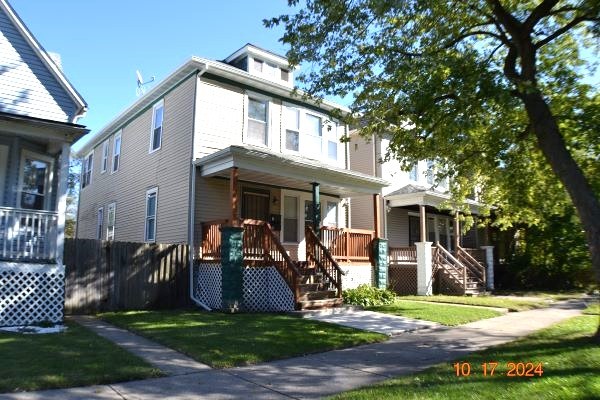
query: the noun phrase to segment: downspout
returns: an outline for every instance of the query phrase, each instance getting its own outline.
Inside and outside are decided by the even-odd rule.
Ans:
[[[189,204],[188,237],[189,252],[190,288],[190,299],[198,306],[210,312],[211,308],[195,296],[194,289],[194,261],[195,249],[194,244],[195,216],[195,185],[196,177],[195,148],[196,118],[196,114],[198,83],[199,77],[205,73],[209,66],[204,65],[198,72],[196,76],[194,95],[193,120],[192,123],[192,144],[190,180],[189,189],[190,187]]]

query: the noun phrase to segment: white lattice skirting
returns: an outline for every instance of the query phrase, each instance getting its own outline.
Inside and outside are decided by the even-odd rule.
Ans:
[[[32,324],[43,321],[58,323],[62,322],[64,311],[64,301],[65,291],[64,287],[65,277],[65,268],[61,265],[36,264],[5,262],[0,262],[0,326],[15,326]]]
[[[275,267],[245,267],[243,273],[243,303],[245,311],[264,312],[294,311],[294,295]],[[221,309],[222,305],[221,277],[222,269],[220,264],[212,263],[198,263],[194,269],[194,293],[196,298],[213,309]]]
[[[374,279],[374,270],[373,266],[369,265],[340,265],[340,268],[346,273],[342,277],[342,290],[353,289],[357,287],[362,284],[373,285]]]

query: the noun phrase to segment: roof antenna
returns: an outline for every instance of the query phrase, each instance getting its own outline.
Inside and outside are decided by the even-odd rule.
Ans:
[[[139,70],[136,70],[137,83],[136,94],[137,97],[144,95],[146,91],[145,85],[149,84],[155,80],[155,76],[152,76],[150,80],[146,82],[144,82],[141,74]]]

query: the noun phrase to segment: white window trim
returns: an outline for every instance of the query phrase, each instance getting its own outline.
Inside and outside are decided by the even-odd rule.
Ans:
[[[113,202],[107,205],[107,214],[106,235],[106,240],[110,240],[114,241],[115,230],[116,222],[116,204],[117,203]],[[110,232],[110,224],[109,226],[111,207],[112,209],[113,215],[113,219],[112,232]]]
[[[161,149],[162,145],[162,139],[164,132],[164,119],[165,115],[164,102],[163,98],[153,105],[151,117],[152,118],[151,125],[150,137],[149,150],[149,155]],[[161,130],[160,139],[158,147],[155,149],[152,148],[154,140],[155,122],[155,115],[156,109],[163,107],[163,112]]]
[[[39,153],[27,150],[22,150],[21,155],[18,182],[17,205],[20,209],[22,206],[22,201],[21,197],[23,192],[24,166],[26,158],[37,159],[49,163],[49,168],[45,183],[46,187],[46,192],[44,195],[44,210],[50,210],[50,201],[53,193],[52,189],[54,177],[54,159],[44,154]]]
[[[93,176],[94,150],[92,150],[84,157],[82,167],[80,180],[81,182],[80,189],[83,190],[91,185],[93,180]],[[87,160],[91,157],[92,157],[92,162],[90,168],[90,174],[89,181],[85,186],[83,185],[86,172],[87,172],[86,169],[88,164]]]
[[[271,104],[272,98],[259,94],[252,92],[247,92],[245,98],[245,103],[244,130],[243,139],[244,143],[254,146],[269,148],[271,148],[272,138],[272,134],[271,130],[272,126],[271,109]],[[249,141],[248,136],[248,132],[249,126],[248,122],[249,118],[249,105],[250,99],[266,102],[266,133],[267,137],[266,144],[259,144]]]
[[[108,139],[103,142],[102,147],[102,154],[101,169],[101,173],[105,173],[108,169],[109,155],[110,139]]]
[[[158,187],[154,187],[146,191],[145,201],[144,232],[144,243],[155,243],[156,241],[157,232],[156,229],[157,225],[158,203]],[[148,213],[148,199],[149,195],[155,193],[155,203],[154,226],[154,239],[148,239],[146,235],[147,235]]]
[[[96,219],[96,239],[98,240],[102,240],[103,236],[104,224],[104,208],[100,206],[97,210]],[[97,217],[101,216],[101,219]]]
[[[115,134],[113,140],[113,150],[111,160],[111,174],[112,174],[118,171],[120,166],[121,161],[122,147],[122,130],[121,130]],[[119,139],[119,143],[118,164],[116,169],[114,169],[114,161],[116,154],[116,147],[117,139]]]
[[[304,113],[301,107],[288,103],[283,103],[282,106],[284,109],[282,121],[282,141],[281,139],[282,147],[282,152],[291,154],[300,155],[301,153],[302,122]],[[287,149],[286,145],[287,139],[288,122],[287,119],[287,108],[292,108],[298,111],[298,150]]]

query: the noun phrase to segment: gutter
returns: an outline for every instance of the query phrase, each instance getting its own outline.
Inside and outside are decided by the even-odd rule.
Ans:
[[[190,299],[198,306],[208,311],[212,311],[211,308],[195,296],[194,291],[194,260],[195,251],[194,244],[195,216],[195,192],[196,170],[196,165],[194,161],[195,149],[194,142],[195,144],[196,120],[196,113],[198,82],[198,78],[206,72],[209,66],[205,65],[197,72],[194,93],[194,102],[193,113],[192,130],[191,163],[190,179],[191,181],[189,185],[190,190],[189,201],[188,239],[189,253],[190,287]]]

